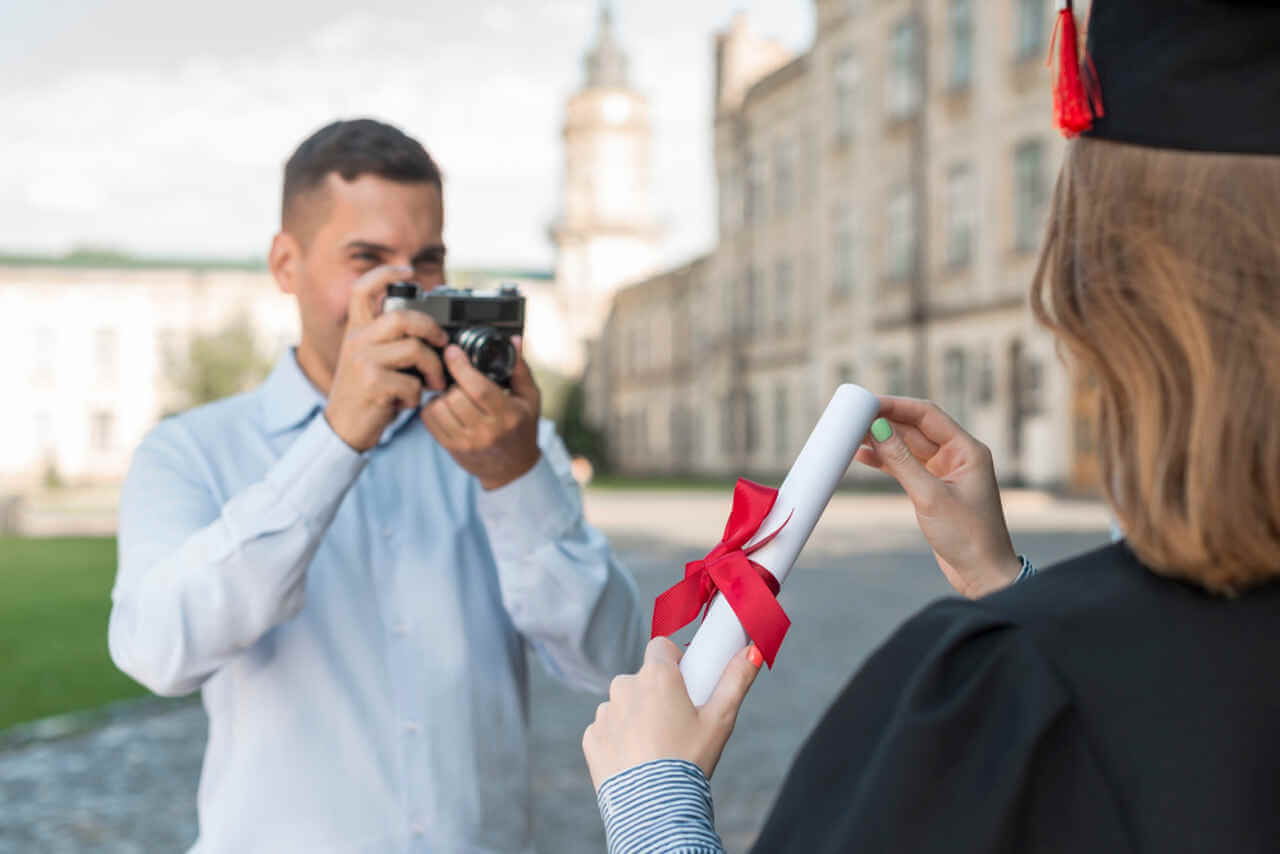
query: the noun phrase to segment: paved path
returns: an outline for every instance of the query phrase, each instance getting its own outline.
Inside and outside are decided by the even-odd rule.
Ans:
[[[744,851],[759,828],[791,759],[804,737],[852,671],[901,619],[947,589],[911,522],[910,509],[894,497],[839,496],[781,595],[794,624],[774,671],[763,673],[747,702],[713,784],[718,824],[730,851]],[[146,710],[83,735],[0,751],[0,852],[160,852],[184,850],[195,835],[194,798],[206,724],[197,703]],[[603,851],[602,835],[580,749],[580,735],[600,699],[567,691],[534,667],[532,739],[537,842],[543,854],[580,854]],[[722,528],[727,497],[711,493],[618,493],[594,493],[587,513],[610,533],[648,601],[679,576],[683,562],[703,553]],[[1030,496],[1009,502],[1017,546],[1042,564],[1105,540],[1105,516],[1094,505],[1066,505]],[[664,519],[661,530],[654,530],[653,519]]]

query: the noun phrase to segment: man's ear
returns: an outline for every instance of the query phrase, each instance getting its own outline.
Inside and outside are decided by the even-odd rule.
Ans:
[[[301,274],[302,248],[298,240],[292,235],[282,230],[274,236],[268,258],[268,265],[271,273],[281,291],[288,294],[296,294],[296,289]]]

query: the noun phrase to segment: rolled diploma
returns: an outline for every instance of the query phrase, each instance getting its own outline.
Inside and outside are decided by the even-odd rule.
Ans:
[[[759,540],[786,524],[774,539],[750,557],[765,568],[782,584],[811,534],[877,414],[880,405],[875,395],[858,385],[846,384],[839,386],[779,489],[776,501],[752,542]],[[706,704],[731,658],[749,642],[741,623],[722,594],[716,593],[705,618],[683,656],[680,667],[689,695],[695,706]]]

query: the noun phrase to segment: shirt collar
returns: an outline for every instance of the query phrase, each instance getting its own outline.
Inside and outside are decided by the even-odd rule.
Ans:
[[[270,434],[282,433],[307,421],[325,405],[326,398],[309,380],[298,365],[294,348],[289,348],[282,356],[269,376],[260,388],[264,419],[264,425]]]
[[[297,363],[295,348],[289,348],[260,388],[265,427],[270,434],[279,434],[304,424],[326,405],[327,399],[308,379]],[[398,413],[379,438],[379,445],[386,444],[406,424],[415,417],[421,407],[438,393],[424,389],[419,407]]]

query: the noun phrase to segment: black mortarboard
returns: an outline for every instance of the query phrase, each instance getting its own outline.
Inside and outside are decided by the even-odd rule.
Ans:
[[[1280,0],[1094,0],[1090,13],[1084,62],[1079,62],[1071,0],[1059,0],[1059,51],[1055,82],[1055,115],[1062,132],[1158,148],[1231,153],[1280,155]]]

